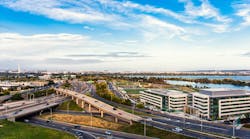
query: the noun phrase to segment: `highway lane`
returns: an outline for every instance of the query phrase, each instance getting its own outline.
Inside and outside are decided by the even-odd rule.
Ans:
[[[122,99],[124,99],[123,95],[120,93],[112,83],[113,82],[108,82],[108,86],[109,90],[110,90],[118,97]]]
[[[80,100],[82,100],[86,103],[91,104],[91,106],[92,106],[99,109],[105,113],[109,113],[108,114],[118,118],[119,119],[127,121],[138,121],[142,119],[141,117],[124,111],[120,109],[113,109],[113,106],[112,106],[101,101],[96,100],[96,99],[83,94],[68,90],[63,89],[59,88],[61,89],[56,89],[56,91],[67,93],[67,94],[76,98]]]
[[[178,134],[182,134],[183,135],[192,137],[202,139],[214,139],[215,137],[203,134],[202,134],[195,132],[185,129],[182,130],[184,131],[182,131]],[[173,129],[177,126],[174,126],[166,124],[159,122],[148,120],[150,121],[146,121],[147,125],[150,125],[160,129],[168,131],[173,132],[172,129]],[[144,124],[144,122],[140,122],[143,124]]]
[[[43,127],[55,129],[60,130],[64,132],[68,132],[76,136],[81,139],[96,139],[94,138],[96,137],[91,134],[85,131],[81,130],[74,129],[72,126],[60,124],[59,123],[49,122],[49,123],[45,121],[35,119],[31,118],[33,119],[29,119],[29,123],[34,125],[43,126]]]
[[[53,122],[47,122],[44,120],[39,119],[35,118],[30,119],[30,122],[39,125],[48,126],[59,129],[68,129],[66,130],[81,132],[93,135],[97,137],[104,137],[106,138],[111,137],[104,132],[108,131],[106,129],[102,129],[98,128],[84,126],[76,127],[72,124],[65,123],[52,121]],[[146,137],[139,135],[132,134],[121,132],[116,131],[112,131],[108,130],[111,132],[112,136],[112,138],[117,139],[153,139],[149,137]]]

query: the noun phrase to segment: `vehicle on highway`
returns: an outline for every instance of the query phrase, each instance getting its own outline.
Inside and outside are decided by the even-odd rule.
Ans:
[[[177,127],[171,130],[175,132],[180,132],[184,130],[179,127]]]
[[[74,128],[80,128],[80,125],[75,125]]]
[[[225,124],[229,125],[233,123],[229,121],[224,121],[224,125]]]
[[[120,115],[122,115],[122,113],[117,113]]]
[[[113,110],[117,110],[114,106],[113,109]]]
[[[108,130],[104,132],[106,133],[104,134],[111,136],[112,134],[112,132]]]

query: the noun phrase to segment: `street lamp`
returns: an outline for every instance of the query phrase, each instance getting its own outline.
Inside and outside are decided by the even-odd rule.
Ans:
[[[67,114],[69,114],[69,108],[70,100],[67,104]]]
[[[136,103],[132,103],[132,114],[134,114],[135,104]]]
[[[92,117],[92,111],[91,114],[91,128],[93,126]]]
[[[50,120],[52,121],[52,116],[53,116],[52,112],[52,108],[50,108],[50,112],[51,118]]]
[[[235,129],[236,123],[234,119],[233,124],[233,134],[232,138],[236,138],[235,135]]]

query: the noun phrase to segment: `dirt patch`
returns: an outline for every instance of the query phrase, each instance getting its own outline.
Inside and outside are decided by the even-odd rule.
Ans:
[[[91,116],[80,115],[76,115],[60,114],[53,114],[52,120],[60,121],[70,123],[82,125],[91,126]],[[109,129],[116,130],[120,129],[123,125],[121,124],[116,123],[104,120],[100,118],[92,117],[92,126],[97,127]],[[50,119],[51,116],[48,114],[44,114],[46,115],[42,115],[41,118],[46,119]]]

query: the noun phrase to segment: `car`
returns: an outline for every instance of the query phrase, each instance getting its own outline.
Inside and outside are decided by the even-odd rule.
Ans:
[[[171,130],[175,132],[180,132],[184,130],[178,127],[175,128]]]
[[[230,125],[232,123],[229,121],[224,121],[224,124],[226,124]]]
[[[94,102],[98,102],[96,99]]]
[[[117,110],[114,106],[113,109],[113,110]]]
[[[30,121],[28,119],[24,119],[24,122],[28,123]]]
[[[14,114],[18,114],[18,111],[15,111]]]
[[[122,115],[122,113],[117,113],[120,115]]]
[[[106,133],[104,134],[111,136],[112,134],[112,132],[108,130],[104,132]]]
[[[80,128],[80,125],[75,125],[74,128]]]
[[[49,123],[52,121],[48,120],[45,122]]]

